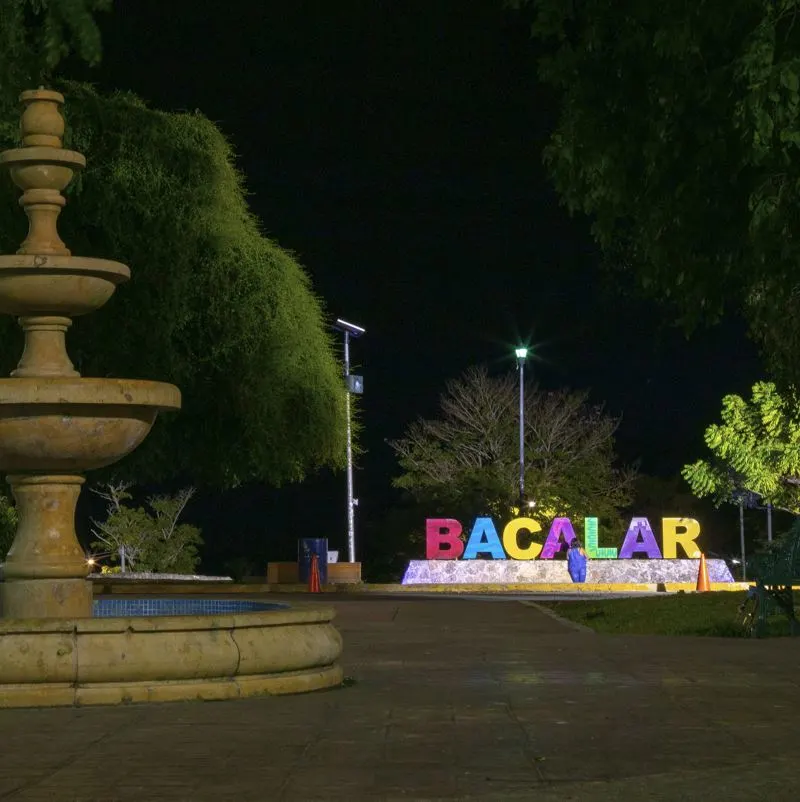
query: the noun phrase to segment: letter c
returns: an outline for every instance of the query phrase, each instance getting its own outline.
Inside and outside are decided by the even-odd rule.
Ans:
[[[533,560],[542,552],[542,545],[533,541],[525,550],[519,546],[518,537],[520,530],[528,530],[531,534],[541,532],[541,526],[535,519],[522,517],[511,520],[504,528],[502,537],[503,547],[510,558],[517,560]]]

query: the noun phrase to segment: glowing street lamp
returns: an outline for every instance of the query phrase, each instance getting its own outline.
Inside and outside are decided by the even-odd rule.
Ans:
[[[353,498],[353,466],[352,443],[351,406],[350,393],[363,394],[363,376],[350,375],[350,355],[349,346],[351,337],[355,338],[359,337],[365,333],[365,329],[342,319],[337,319],[333,328],[344,333],[344,372],[346,384],[347,448],[347,512],[348,534],[348,562],[355,563],[355,537],[354,516],[355,508],[358,504],[358,500]]]
[[[515,353],[517,361],[520,379],[519,380],[519,507],[521,515],[524,504],[525,460],[524,437],[524,369],[525,363],[528,353],[528,349],[524,347],[515,348]]]

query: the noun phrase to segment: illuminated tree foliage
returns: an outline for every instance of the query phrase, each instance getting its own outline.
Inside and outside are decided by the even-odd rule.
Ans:
[[[541,44],[540,79],[555,91],[559,107],[559,119],[543,158],[566,208],[592,217],[595,236],[622,284],[637,285],[653,297],[671,302],[675,319],[690,329],[702,321],[715,321],[727,306],[744,312],[778,378],[796,384],[800,375],[800,285],[797,278],[800,259],[800,37],[800,0],[667,0],[663,2],[586,0],[511,0],[510,6],[526,6],[533,19],[533,35]]]
[[[68,145],[86,154],[90,166],[73,184],[59,230],[74,254],[118,259],[132,266],[132,282],[121,286],[105,308],[76,322],[68,338],[71,357],[83,375],[158,379],[175,382],[184,392],[184,410],[159,422],[147,442],[122,465],[134,478],[147,479],[185,474],[194,480],[229,485],[248,478],[276,482],[299,479],[316,466],[339,463],[344,452],[344,397],[341,374],[324,322],[321,304],[312,291],[305,273],[292,256],[264,236],[247,206],[242,178],[235,169],[230,146],[218,129],[200,114],[173,114],[151,110],[131,94],[102,97],[86,85],[62,85],[68,96]],[[0,194],[0,252],[13,252],[24,236],[26,222],[17,205],[17,192],[5,177]],[[10,317],[0,321],[0,335],[7,344],[0,357],[0,366],[7,374],[21,354],[21,336]]]
[[[299,479],[321,465],[339,464],[344,450],[344,397],[340,371],[324,326],[322,303],[314,296],[305,272],[291,255],[263,236],[246,203],[243,178],[235,168],[231,147],[219,130],[201,114],[172,114],[152,110],[132,94],[99,95],[91,87],[49,80],[48,84],[67,93],[67,146],[84,152],[90,166],[69,188],[69,204],[60,221],[60,232],[75,254],[123,260],[134,274],[103,310],[76,322],[67,342],[74,362],[83,375],[158,379],[177,383],[185,395],[182,413],[161,420],[146,443],[122,464],[117,474],[144,481],[178,475],[223,486],[250,479],[277,482]],[[101,42],[94,15],[111,7],[111,0],[0,0],[0,149],[18,145],[18,92],[44,82],[63,58],[72,53],[91,64],[100,60]],[[4,176],[0,180],[0,252],[14,252],[24,236],[26,223],[17,205],[18,192]],[[13,320],[2,319],[0,333],[6,346],[0,353],[0,368],[7,374],[21,354],[21,336]]]
[[[729,395],[723,398],[721,424],[710,425],[705,434],[705,442],[715,457],[712,461],[700,460],[684,468],[683,474],[697,497],[714,496],[718,503],[732,499],[736,493],[745,490],[756,494],[776,507],[796,514],[800,513],[800,407],[780,394],[773,383],[760,382],[754,385],[750,402],[736,395]]]
[[[394,484],[407,490],[433,514],[463,515],[492,514],[504,520],[518,503],[519,448],[518,386],[514,375],[491,377],[484,368],[471,368],[460,378],[448,383],[440,402],[441,416],[434,420],[420,420],[410,425],[404,437],[391,443],[403,472]],[[525,392],[526,496],[536,502],[535,514],[548,518],[564,515],[580,516],[591,513],[605,519],[616,517],[617,511],[629,502],[632,473],[614,468],[613,435],[619,422],[604,413],[602,407],[588,405],[586,393],[565,391],[545,392],[532,385]]]

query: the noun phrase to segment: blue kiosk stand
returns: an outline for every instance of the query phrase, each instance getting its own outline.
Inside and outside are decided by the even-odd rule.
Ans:
[[[320,585],[328,585],[328,538],[305,538],[298,541],[298,579],[300,583],[308,584],[311,572],[311,562],[313,554],[317,554]]]

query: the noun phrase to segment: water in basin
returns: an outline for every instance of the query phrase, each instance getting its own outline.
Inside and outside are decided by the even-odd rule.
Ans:
[[[224,615],[283,610],[288,610],[290,605],[247,600],[200,598],[189,599],[185,598],[104,598],[93,601],[93,617],[136,617],[171,616]]]

